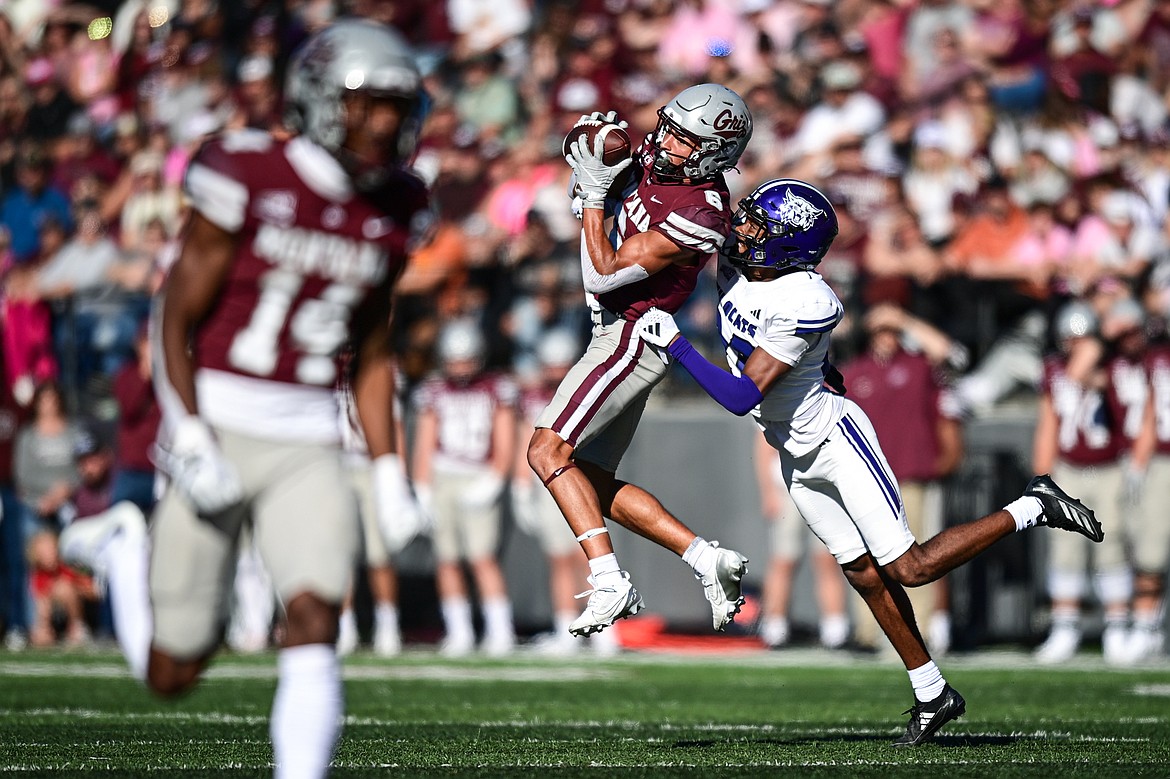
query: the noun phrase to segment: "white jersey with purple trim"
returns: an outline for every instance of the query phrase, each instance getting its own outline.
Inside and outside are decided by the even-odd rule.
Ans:
[[[796,458],[810,451],[823,441],[843,415],[843,398],[823,388],[824,367],[827,361],[831,332],[843,316],[843,305],[818,273],[807,271],[794,271],[771,281],[751,282],[724,259],[718,273],[720,330],[731,372],[739,376],[750,353],[758,347],[777,359],[793,367],[765,396],[752,414],[774,431],[785,433],[784,448]]]

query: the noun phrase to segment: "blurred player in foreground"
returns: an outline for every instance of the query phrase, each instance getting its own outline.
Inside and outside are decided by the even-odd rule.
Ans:
[[[343,717],[342,684],[335,650],[339,613],[361,540],[355,505],[342,465],[337,403],[340,349],[351,342],[356,358],[351,377],[358,414],[373,462],[378,510],[396,506],[408,490],[393,440],[393,374],[388,352],[391,289],[429,212],[425,186],[403,167],[411,155],[422,115],[421,80],[408,47],[398,34],[378,24],[346,19],[312,36],[290,61],[285,108],[295,136],[288,140],[255,129],[227,133],[204,144],[188,168],[184,185],[193,210],[181,254],[166,283],[155,321],[155,379],[164,421],[157,456],[171,483],[153,516],[149,546],[141,523],[77,526],[90,531],[61,539],[63,554],[107,575],[112,593],[118,637],[133,672],[160,695],[175,696],[191,689],[221,642],[239,531],[247,523],[284,608],[285,627],[270,727],[278,777],[317,777],[326,775]]]
[[[828,360],[830,334],[844,314],[841,303],[815,269],[839,231],[833,206],[819,190],[801,181],[785,179],[766,182],[740,203],[718,272],[720,328],[731,373],[708,362],[681,336],[671,314],[653,309],[639,319],[639,337],[667,350],[718,403],[739,416],[751,412],[779,455],[789,493],[804,519],[841,565],[850,584],[860,593],[906,666],[916,699],[906,733],[893,744],[912,747],[929,740],[941,726],[965,713],[965,700],[948,684],[932,660],[918,628],[904,586],[918,587],[937,579],[1010,534],[1042,523],[1102,540],[1101,527],[1090,510],[1064,493],[1048,476],[1035,476],[1020,499],[985,517],[947,529],[920,545],[910,532],[896,480],[880,448],[871,423],[859,406],[844,397],[845,385]]]

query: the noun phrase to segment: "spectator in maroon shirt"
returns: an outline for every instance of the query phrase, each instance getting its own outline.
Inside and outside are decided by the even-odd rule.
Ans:
[[[137,358],[123,366],[114,381],[114,396],[120,410],[116,434],[116,466],[114,472],[111,504],[126,500],[134,503],[148,516],[155,500],[155,471],[148,455],[157,433],[161,413],[151,384],[151,357],[146,327],[139,331],[135,347]]]
[[[942,501],[939,481],[957,469],[963,454],[962,430],[957,405],[948,393],[939,370],[923,353],[909,351],[903,343],[914,340],[911,331],[901,325],[910,320],[887,316],[867,318],[866,325],[869,342],[867,351],[841,368],[849,394],[871,419],[893,472],[897,476],[909,526],[916,537],[930,537],[942,530]],[[950,626],[945,579],[910,593],[916,614],[926,615],[931,651],[946,652],[950,643]],[[861,623],[856,630],[860,641],[866,636]],[[926,326],[915,320],[915,330]],[[935,339],[946,337],[936,332],[931,334]],[[876,640],[877,628],[872,625],[872,635]],[[867,611],[857,610],[863,618]]]

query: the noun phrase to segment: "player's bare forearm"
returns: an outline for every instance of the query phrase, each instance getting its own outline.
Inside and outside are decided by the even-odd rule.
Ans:
[[[516,416],[513,408],[501,407],[496,410],[493,421],[493,444],[492,469],[501,477],[507,477],[515,458],[516,442],[515,432],[516,428]]]
[[[1058,422],[1050,396],[1044,395],[1041,400],[1039,415],[1034,435],[1033,462],[1034,472],[1038,474],[1049,473],[1056,459],[1058,448],[1057,442],[1058,428]]]
[[[395,434],[394,401],[395,380],[392,360],[379,345],[372,345],[367,347],[371,352],[362,356],[353,379],[354,400],[360,424],[365,437],[370,457],[375,458],[387,454],[397,453],[398,447]]]
[[[587,252],[594,268],[599,274],[609,275],[628,267],[639,266],[651,275],[671,265],[692,265],[699,261],[700,255],[692,251],[682,249],[656,230],[649,230],[632,236],[622,243],[620,249],[615,250],[606,231],[604,213],[601,209],[585,209],[583,216],[583,227]]]
[[[194,378],[195,368],[190,349],[190,339],[195,328],[212,309],[235,255],[236,237],[196,213],[188,225],[182,252],[167,278],[164,288],[160,336],[162,348],[162,370],[170,387],[190,415],[198,412]]]
[[[414,481],[419,484],[429,484],[433,481],[432,468],[433,455],[437,444],[438,430],[437,416],[433,410],[428,409],[423,411],[419,416],[415,434],[412,476]]]

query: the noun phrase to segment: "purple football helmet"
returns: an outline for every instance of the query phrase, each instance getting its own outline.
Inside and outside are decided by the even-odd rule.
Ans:
[[[783,269],[792,267],[810,269],[816,266],[825,255],[838,233],[838,220],[834,208],[823,193],[809,184],[795,179],[780,179],[765,183],[740,202],[732,223],[735,230],[724,245],[724,253],[730,262],[742,268],[755,267]]]

